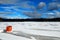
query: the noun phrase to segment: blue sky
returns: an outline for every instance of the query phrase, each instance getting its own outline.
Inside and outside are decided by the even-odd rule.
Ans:
[[[38,4],[38,3],[43,2],[44,2],[48,3],[52,1],[53,0],[29,0],[32,1]]]
[[[48,15],[51,15],[52,18],[55,17],[57,13],[60,13],[60,8],[58,10],[52,10],[52,11],[50,10],[50,11],[47,11],[48,10],[48,4],[52,2],[52,0],[16,0],[14,1],[14,0],[11,0],[8,2],[8,0],[5,0],[5,1],[4,0],[1,1],[1,3],[0,3],[0,17],[2,17],[2,18],[11,18],[14,19],[14,18],[22,18],[22,19],[25,19],[25,18],[34,18],[35,16],[36,18],[51,18]],[[44,5],[43,5],[44,7],[41,10],[38,8],[39,3],[42,2]],[[44,3],[46,3],[46,5]],[[60,7],[60,6],[59,7]],[[38,8],[38,9],[37,8]]]

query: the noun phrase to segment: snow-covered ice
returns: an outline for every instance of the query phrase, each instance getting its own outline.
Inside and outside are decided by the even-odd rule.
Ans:
[[[38,36],[52,37],[56,39],[52,39],[50,38],[51,40],[60,40],[60,25],[59,24],[60,24],[60,22],[0,22],[0,32],[4,30],[6,28],[6,26],[8,26],[8,25],[12,25],[13,29],[12,33],[0,33],[0,39],[2,38],[2,39],[6,40],[9,39],[9,40],[39,40],[39,39],[36,39],[37,37],[33,37],[37,35]],[[38,37],[39,38],[39,37]],[[41,37],[40,37],[41,38]],[[43,38],[42,38],[43,39]],[[47,39],[47,38],[46,39]],[[49,39],[48,40],[49,40]]]
[[[30,39],[26,38],[13,35],[4,33],[0,33],[0,39],[5,40],[35,40],[33,36],[32,39]]]

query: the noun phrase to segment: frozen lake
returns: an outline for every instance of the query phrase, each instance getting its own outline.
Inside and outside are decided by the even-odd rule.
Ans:
[[[12,33],[0,33],[0,39],[4,40],[60,40],[60,24],[59,26],[60,22],[0,22],[0,31],[5,29],[6,27],[6,26],[10,25],[14,28],[13,29]],[[10,38],[11,39],[9,39],[9,38]]]

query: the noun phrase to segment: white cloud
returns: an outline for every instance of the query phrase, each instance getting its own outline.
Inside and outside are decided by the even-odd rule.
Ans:
[[[40,9],[46,6],[46,3],[42,2],[41,1],[38,5],[39,10]]]
[[[36,18],[40,18],[41,15],[35,12],[34,14],[32,11],[28,11],[19,9],[20,8],[25,8],[29,10],[32,9],[30,10],[34,9],[33,10],[36,8],[32,5],[29,5],[33,3],[29,1],[23,1],[25,2],[20,2],[18,5],[10,7],[11,8],[7,7],[3,7],[7,9],[6,10],[14,9],[15,11],[19,12],[23,12],[23,14],[24,14],[31,17]],[[13,13],[11,11],[9,12],[5,12],[6,14]],[[10,17],[13,18],[21,18],[18,16],[14,17]],[[12,1],[7,2],[10,3]],[[6,1],[5,3],[7,3]],[[9,16],[8,18],[10,18]],[[7,0],[7,1],[8,1],[9,0]],[[3,3],[3,2],[2,1],[2,3]],[[4,12],[3,11],[3,13],[4,13]],[[27,13],[24,13],[25,12]],[[31,14],[31,12],[32,12],[32,13]],[[26,18],[27,18],[27,17],[26,16]]]
[[[48,10],[54,10],[58,9],[57,4],[56,2],[51,2],[53,3],[49,3],[48,8]]]
[[[30,1],[18,0],[0,0],[0,3],[3,4],[15,4],[16,6],[14,7],[19,6],[20,9],[20,7],[23,8],[33,8],[31,9],[35,8],[32,4],[34,3]],[[30,6],[30,4],[31,4],[31,5]]]
[[[60,8],[60,4],[57,4],[58,8]]]
[[[22,10],[22,8],[25,9],[32,10],[36,9],[35,6],[29,4],[33,4],[33,2],[29,1],[22,1],[24,2],[20,2],[18,5],[9,7],[4,7],[2,8],[8,9],[12,9],[17,10],[21,8]]]
[[[47,12],[47,14],[46,15],[48,19],[55,18],[55,14],[52,12]]]
[[[53,0],[51,1],[58,2],[60,1],[60,0]]]
[[[30,1],[23,1],[25,2],[20,2],[20,4],[18,4],[20,8],[29,8],[34,9],[35,8],[32,4],[34,3]],[[31,4],[31,5],[30,6],[30,4]]]
[[[0,0],[0,3],[3,4],[15,4],[19,1],[17,0]]]
[[[48,15],[54,15],[54,13],[48,13]]]
[[[60,11],[56,11],[55,9],[56,17],[60,17]]]
[[[0,12],[0,14],[15,14],[12,12]]]
[[[41,16],[42,15],[36,12],[24,12],[24,14],[30,17],[35,18],[40,18]]]

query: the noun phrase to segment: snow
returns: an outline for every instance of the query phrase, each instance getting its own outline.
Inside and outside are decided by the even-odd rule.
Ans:
[[[41,36],[57,37],[60,38],[60,25],[59,24],[60,24],[60,22],[0,22],[0,38],[2,38],[2,39],[7,40],[8,38],[9,40],[20,40],[21,39],[21,40],[36,40],[34,37],[30,36],[33,39],[25,38],[25,37],[22,37],[24,35],[24,36],[27,36],[28,37],[29,35],[41,35]],[[1,31],[3,31],[6,28],[6,26],[8,26],[8,25],[12,25],[13,28],[13,31],[12,32],[13,34],[1,33]],[[13,34],[17,34],[17,35],[19,34],[20,36],[13,35]],[[16,31],[15,33],[14,31]],[[23,35],[21,36],[21,35]],[[22,33],[21,32],[22,32]],[[18,34],[17,33],[18,33]],[[27,35],[28,35],[28,36]]]
[[[24,38],[25,37],[20,37],[13,35],[4,33],[0,33],[0,39],[5,40],[35,40],[32,36],[32,39]]]

